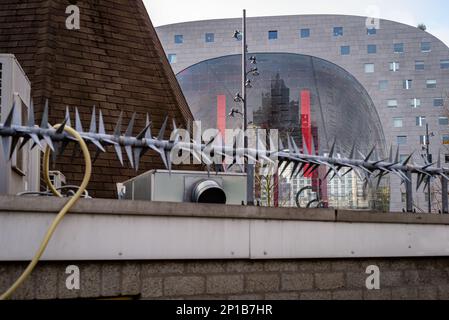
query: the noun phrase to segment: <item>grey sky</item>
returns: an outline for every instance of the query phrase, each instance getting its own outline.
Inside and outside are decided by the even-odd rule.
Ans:
[[[449,1],[445,0],[412,1],[398,0],[373,0],[369,1],[351,0],[315,0],[311,1],[291,0],[277,0],[273,1],[259,0],[174,0],[144,0],[153,23],[156,26],[179,22],[224,18],[240,17],[242,9],[246,8],[249,16],[289,15],[294,14],[341,14],[367,16],[374,16],[404,23],[415,26],[421,22],[426,24],[429,32],[433,34],[449,45],[449,20],[446,15],[449,10]]]

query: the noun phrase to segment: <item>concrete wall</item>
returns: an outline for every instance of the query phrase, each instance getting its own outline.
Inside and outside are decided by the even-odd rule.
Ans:
[[[252,261],[245,260],[167,261],[79,262],[41,262],[32,275],[16,293],[14,299],[116,298],[122,296],[139,299],[322,299],[449,299],[449,258],[418,258],[414,259],[386,259],[284,260]],[[25,267],[25,263],[8,263],[0,262],[0,291],[4,291],[19,275],[20,271]],[[65,268],[72,263],[80,268],[80,290],[70,291],[65,286],[66,279]],[[381,289],[371,291],[366,288],[365,283],[367,277],[366,268],[371,265],[377,265],[380,269],[380,279]]]
[[[15,295],[14,299],[114,298],[121,297],[148,299],[416,299],[449,299],[449,240],[449,217],[440,215],[381,214],[369,212],[297,209],[279,209],[254,207],[106,200],[80,200],[60,225],[43,259],[31,276]],[[33,220],[33,216],[54,216],[67,199],[12,197],[0,197],[0,291],[4,291],[18,277],[33,253],[49,221]],[[366,288],[366,268],[373,265],[380,268],[380,290],[371,291]],[[248,222],[246,236],[235,237],[240,227],[223,228],[220,233],[209,229],[210,220],[217,223],[233,221],[237,224]],[[68,276],[65,272],[69,265],[78,266],[80,271],[80,290],[69,291],[65,284]],[[236,238],[234,250],[247,251],[245,246],[239,247],[239,241],[249,240],[249,253],[233,257],[226,245],[227,239]],[[176,226],[181,231],[171,238],[147,238],[143,235],[153,236],[159,227],[159,234],[171,233],[170,225]],[[252,233],[260,223],[266,227],[265,240],[253,238]],[[116,243],[106,237],[92,238],[94,234],[112,233],[120,241]],[[331,226],[337,229],[343,227],[343,233],[330,231],[326,232],[320,228]],[[120,228],[116,230],[111,221],[122,218]],[[267,228],[271,224],[283,224],[280,230]],[[210,249],[219,248],[218,243],[223,243],[224,250],[215,252]],[[267,250],[268,255],[258,254],[254,249]],[[206,219],[208,223],[202,225],[204,229],[198,229],[198,223]],[[202,237],[212,231],[214,235],[207,239]],[[165,223],[159,225],[155,219],[165,219]],[[121,256],[114,255],[114,249],[123,252]],[[167,258],[161,259],[162,251],[167,251]],[[145,227],[141,230],[136,226],[135,221]],[[294,234],[305,237],[295,241]],[[186,247],[181,246],[184,241],[190,241]],[[83,219],[89,219],[90,224],[84,224]],[[70,223],[77,227],[71,232]],[[23,255],[21,259],[13,260],[18,255]],[[364,234],[371,234],[372,238],[366,238]]]

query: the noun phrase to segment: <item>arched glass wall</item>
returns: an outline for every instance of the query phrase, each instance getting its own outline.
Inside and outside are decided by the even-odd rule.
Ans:
[[[324,152],[328,151],[336,137],[337,141],[337,152],[343,155],[348,155],[355,141],[358,150],[366,154],[373,146],[377,146],[377,153],[379,157],[384,155],[385,149],[384,137],[380,121],[373,102],[364,88],[353,76],[339,66],[319,58],[304,55],[280,53],[256,53],[259,76],[249,76],[252,84],[247,93],[248,107],[248,120],[253,126],[270,129],[279,129],[281,136],[292,135],[300,146],[314,143],[314,148]],[[204,61],[190,67],[178,73],[177,78],[196,120],[202,120],[202,128],[232,129],[241,127],[242,116],[229,117],[228,115],[233,108],[241,108],[240,104],[234,101],[234,97],[241,89],[241,55],[232,55]],[[300,205],[306,205],[321,193],[320,199],[330,206],[360,208],[378,206],[387,200],[376,197],[365,197],[362,191],[362,187],[353,174],[347,175],[343,180],[323,181],[319,176],[324,176],[323,172],[310,177],[291,179],[288,172],[272,185],[277,194],[269,205],[295,205],[295,194],[305,186],[312,185],[312,190],[305,190],[299,197]],[[260,198],[266,202],[266,197],[263,190],[259,190]]]

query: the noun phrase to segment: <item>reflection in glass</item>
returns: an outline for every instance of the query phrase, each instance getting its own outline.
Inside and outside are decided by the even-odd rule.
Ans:
[[[385,153],[385,143],[381,124],[373,102],[364,88],[351,74],[336,65],[321,59],[305,55],[277,53],[251,53],[257,57],[259,76],[252,78],[252,88],[248,89],[248,117],[249,125],[257,128],[278,129],[285,146],[287,135],[293,137],[300,148],[304,144],[307,150],[317,150],[321,153],[328,152],[335,138],[337,138],[337,155],[348,156],[354,142],[359,151],[366,155],[373,146],[377,146],[376,155],[381,158]],[[234,107],[241,110],[241,104],[234,102],[234,97],[241,89],[241,59],[239,55],[232,55],[204,61],[179,72],[177,77],[195,119],[202,121],[202,128],[233,129],[242,127],[242,116],[230,117],[228,115]],[[346,175],[344,179],[323,180],[326,171],[323,167],[324,172],[296,179],[291,177],[291,169],[278,179],[277,191],[279,192],[278,205],[295,205],[295,194],[305,185],[312,185],[313,189],[304,193],[304,197],[315,197],[321,192],[321,199],[331,206],[358,208],[373,207],[376,203],[376,198],[365,197],[357,176],[353,173]]]

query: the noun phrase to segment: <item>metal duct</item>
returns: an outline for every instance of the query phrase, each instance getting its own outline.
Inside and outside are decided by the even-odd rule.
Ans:
[[[192,194],[192,202],[203,203],[207,203],[226,204],[226,194],[223,189],[216,181],[212,180],[204,180],[197,183],[193,189]]]

